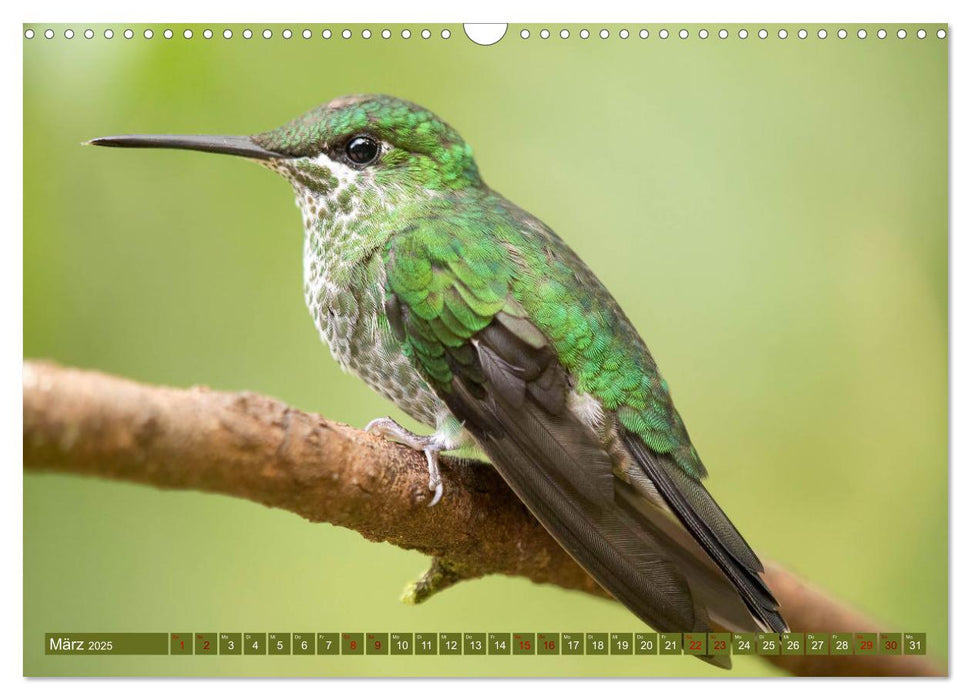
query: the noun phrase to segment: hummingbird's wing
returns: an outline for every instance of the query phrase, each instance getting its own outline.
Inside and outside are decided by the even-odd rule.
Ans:
[[[697,479],[690,477],[674,458],[648,445],[658,439],[638,435],[621,420],[628,405],[615,407],[594,398],[594,410],[581,405],[582,378],[569,367],[554,322],[557,314],[569,315],[576,308],[608,324],[627,322],[623,317],[612,318],[597,300],[562,298],[559,308],[527,308],[558,275],[571,274],[576,281],[589,273],[557,239],[531,240],[498,220],[494,236],[473,235],[466,222],[437,217],[394,237],[386,251],[386,308],[390,326],[433,389],[477,441],[512,488],[550,533],[600,584],[648,624],[661,631],[708,631],[712,620],[734,630],[785,629],[774,600],[759,575],[761,564]],[[532,245],[551,262],[544,268],[540,256],[526,261]],[[603,366],[614,359],[601,348]]]

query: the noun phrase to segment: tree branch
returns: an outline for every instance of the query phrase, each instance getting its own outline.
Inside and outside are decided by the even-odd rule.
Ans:
[[[327,522],[355,530],[368,539],[424,552],[434,558],[428,573],[410,587],[405,599],[416,603],[461,580],[492,574],[516,576],[602,596],[608,595],[553,541],[488,464],[452,458],[443,460],[444,499],[431,509],[424,458],[404,447],[252,393],[224,393],[197,386],[186,390],[150,386],[96,372],[64,368],[47,362],[27,361],[24,365],[24,467],[129,481],[170,489],[191,489],[225,494],[292,511],[313,522]],[[877,631],[874,623],[810,587],[779,567],[769,567],[766,575],[794,631]],[[779,657],[763,657],[796,675],[940,675],[944,672],[923,656]]]

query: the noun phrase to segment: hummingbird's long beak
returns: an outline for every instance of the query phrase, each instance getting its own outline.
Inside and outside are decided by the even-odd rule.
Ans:
[[[94,138],[85,144],[90,145],[129,148],[154,148],[188,150],[232,155],[261,160],[279,159],[292,157],[287,155],[268,150],[258,145],[248,136],[198,135],[134,134]]]

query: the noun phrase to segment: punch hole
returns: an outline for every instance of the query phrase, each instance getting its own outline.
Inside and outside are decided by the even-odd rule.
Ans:
[[[605,29],[601,29],[599,33],[600,38],[603,39],[607,39],[609,36],[609,30]]]
[[[69,40],[74,38],[74,31],[71,29],[66,29],[64,33],[64,37]]]
[[[185,29],[183,32],[183,37],[188,40],[192,38],[193,36],[193,32],[189,29]]]
[[[287,40],[291,39],[293,35],[292,31],[288,28],[282,31],[282,37],[286,40]]]
[[[330,29],[324,29],[321,34],[322,38],[326,40],[331,38],[332,37],[332,33]]]
[[[29,28],[25,30],[24,35],[26,39],[33,39],[35,35],[34,31]]]
[[[826,30],[822,28],[818,30],[817,35],[819,39],[826,39],[828,35]]]
[[[133,38],[134,34],[133,30],[127,28],[124,32],[124,37],[129,40]]]
[[[361,35],[363,39],[370,39],[372,34],[370,30],[369,29],[366,29],[362,30]]]
[[[709,33],[707,29],[703,29],[699,30],[698,35],[701,39],[707,39],[709,35]]]
[[[659,39],[660,37],[663,41],[667,39],[669,35],[669,33],[667,29],[661,29],[658,33]]]
[[[916,34],[918,38],[918,39],[922,39],[926,38],[926,31],[923,29],[919,29]]]
[[[897,37],[900,39],[905,39],[907,35],[907,31],[903,29],[899,29],[897,33]]]
[[[91,39],[94,37],[94,33],[92,29],[89,28],[84,31],[83,35],[85,39]]]
[[[625,28],[620,30],[619,35],[620,38],[626,40],[629,36],[630,35],[629,31]]]
[[[153,38],[154,34],[154,32],[150,29],[145,29],[143,33],[144,38],[149,40]]]
[[[49,40],[54,38],[54,31],[51,29],[47,29],[44,33],[45,38]]]
[[[798,38],[803,40],[807,38],[808,36],[808,31],[805,29],[800,29],[797,34]]]
[[[778,31],[778,36],[779,38],[784,40],[788,37],[788,33],[786,29],[783,28]]]
[[[431,34],[430,30],[424,28],[421,32],[421,37],[426,40],[430,38]]]
[[[744,39],[748,38],[748,31],[744,28],[739,30],[738,34],[739,38]]]
[[[579,32],[579,36],[583,39],[585,40],[589,38],[590,34],[588,30],[584,28]]]
[[[171,39],[174,35],[173,31],[170,29],[165,29],[163,32],[163,36],[166,40]]]
[[[560,33],[560,38],[563,39],[568,39],[570,36],[570,31],[566,29],[562,29]]]
[[[647,39],[649,36],[649,32],[650,31],[645,28],[640,30],[639,35],[641,39]]]
[[[767,38],[768,34],[767,30],[763,28],[758,31],[758,37],[763,40]]]
[[[387,40],[391,38],[391,32],[389,29],[386,29],[382,30],[381,35],[383,39]]]
[[[469,23],[463,25],[464,32],[471,41],[481,46],[488,46],[496,44],[504,37],[507,30],[507,24],[495,23]]]
[[[266,40],[270,39],[272,36],[272,31],[269,29],[265,29],[262,33],[263,38]]]
[[[724,29],[719,30],[718,34],[719,38],[724,40],[728,38],[729,34],[728,30],[723,28]]]
[[[857,35],[859,39],[864,39],[867,37],[867,33],[865,29],[862,29],[858,30]]]
[[[837,33],[838,38],[842,40],[846,38],[847,36],[847,31],[844,29],[839,29]]]
[[[877,33],[877,37],[882,40],[886,38],[887,34],[886,30],[884,29],[879,29]]]
[[[688,38],[689,36],[689,31],[686,29],[681,29],[678,34],[680,39],[684,40]]]
[[[223,38],[228,40],[232,38],[233,34],[233,33],[230,29],[226,29],[223,33]]]
[[[408,40],[411,36],[411,31],[407,28],[402,30],[401,35],[402,38]]]
[[[248,40],[252,38],[253,34],[252,30],[248,28],[247,28],[243,30],[242,35],[244,39]]]
[[[449,39],[451,37],[451,33],[449,29],[446,28],[441,31],[441,38],[445,40]]]
[[[109,40],[113,38],[114,34],[113,30],[109,28],[104,31],[104,38]]]
[[[937,32],[937,36],[939,39],[943,39],[947,36],[947,32],[943,29],[939,29]]]
[[[543,39],[548,39],[550,35],[550,34],[549,30],[544,28],[540,32],[540,37]]]

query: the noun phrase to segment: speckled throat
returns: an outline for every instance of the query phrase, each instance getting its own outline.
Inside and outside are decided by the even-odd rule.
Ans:
[[[375,182],[371,172],[331,161],[323,157],[267,161],[266,165],[291,181],[302,214],[305,235],[303,252],[305,301],[321,338],[325,340],[337,362],[421,423],[438,428],[450,417],[447,408],[433,392],[401,349],[401,343],[393,336],[384,312],[385,267],[382,249],[407,219],[399,214],[413,194],[391,184]],[[421,194],[430,197],[435,194],[429,191]]]

